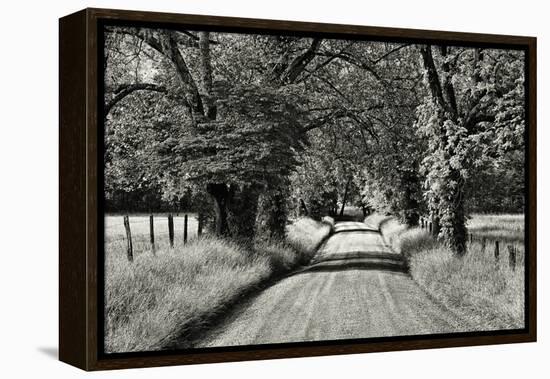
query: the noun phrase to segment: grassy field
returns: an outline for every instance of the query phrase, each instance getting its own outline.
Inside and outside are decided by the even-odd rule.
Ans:
[[[425,229],[415,228],[409,229],[395,220],[374,214],[370,220],[381,224],[381,230],[388,244],[407,257],[412,277],[423,289],[442,304],[467,320],[474,330],[489,330],[523,328],[524,324],[524,264],[523,215],[474,215],[468,222],[468,231],[478,237],[487,237],[487,246],[484,251],[478,238],[469,244],[467,254],[461,258],[454,256],[446,246],[432,238]],[[510,244],[517,248],[517,266],[514,271],[509,267],[507,251],[505,247]],[[501,244],[500,260],[496,262],[494,256],[494,239],[498,239]]]
[[[485,237],[489,239],[496,239],[504,241],[517,242],[523,242],[524,238],[524,215],[520,214],[474,214],[468,222],[467,224],[469,232],[475,236],[480,237]]]
[[[308,219],[300,219],[288,227],[286,241],[263,242],[255,244],[253,248],[243,246],[224,239],[208,236],[193,239],[184,246],[179,237],[173,249],[169,248],[167,238],[159,239],[156,255],[151,254],[145,241],[135,257],[133,263],[128,262],[125,255],[125,241],[117,239],[120,231],[117,220],[113,218],[105,224],[114,226],[106,230],[107,240],[105,246],[105,347],[107,352],[157,350],[176,342],[180,346],[185,345],[187,338],[204,328],[217,316],[222,314],[244,294],[258,288],[267,281],[288,272],[309,260],[315,252],[317,245],[331,232],[331,226]],[[144,231],[148,233],[148,223]]]

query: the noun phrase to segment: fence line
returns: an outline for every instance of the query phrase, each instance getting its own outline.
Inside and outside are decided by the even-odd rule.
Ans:
[[[142,219],[144,220],[137,220],[131,221],[131,224],[143,224],[148,223],[151,221],[147,218],[149,218],[154,215],[145,216],[147,215],[139,215],[135,216],[132,217],[144,218]],[[105,225],[104,227],[105,229],[118,228],[120,224],[114,223],[109,224],[111,225]],[[177,214],[173,217],[177,220],[178,219],[183,219],[187,214],[182,215],[178,214]],[[104,217],[110,217],[114,218],[116,217],[120,217],[124,218],[125,215],[115,215],[109,214],[111,215],[107,215]],[[168,214],[164,215],[158,215],[154,217],[166,217]],[[198,222],[199,220],[199,214],[197,214],[195,218]],[[192,216],[191,219],[193,218]]]
[[[185,214],[184,219],[184,235],[183,233],[184,244],[187,243],[188,235],[188,216],[189,215]]]
[[[154,254],[156,253],[155,248],[154,226],[154,217],[151,213],[149,220],[150,230],[150,241],[152,253]]]
[[[130,262],[134,261],[133,260],[133,248],[131,234],[130,224],[128,215],[125,215],[123,220],[124,222],[124,226],[126,231],[127,243],[127,257]]]
[[[123,223],[125,234],[123,237],[109,240],[107,243],[111,243],[121,241],[127,241],[127,258],[131,263],[133,260],[133,243],[136,237],[132,238],[131,228],[131,224],[129,215],[123,215]],[[154,221],[155,223],[154,215],[150,214],[149,219],[150,220],[134,222],[132,224],[149,222],[149,239],[146,235],[138,236],[138,240],[144,242],[148,240],[153,254],[156,254],[156,245]],[[172,249],[174,246],[174,239],[175,235],[174,224],[174,218],[173,214],[167,214],[168,226],[168,232],[156,233],[156,237],[168,235],[170,246]],[[189,219],[188,214],[184,214],[183,219],[183,242],[185,245],[188,241],[188,223]],[[197,234],[199,237],[202,233],[202,221],[200,217],[198,217]]]
[[[174,215],[170,214],[168,216],[168,230],[170,246],[172,249],[174,245],[174,229],[173,216]]]
[[[487,248],[488,241],[492,241],[494,244],[493,253],[496,264],[499,264],[500,259],[501,247],[501,241],[498,237],[478,236],[472,233],[468,233],[469,235],[469,244],[471,245],[475,242],[479,242],[481,246],[481,251],[485,252]],[[508,265],[511,269],[515,271],[517,264],[517,258],[518,250],[513,243],[508,243],[506,246],[508,253]],[[424,217],[421,217],[419,224],[422,229],[428,229],[429,233],[433,235],[433,230],[432,221]],[[502,241],[506,243],[506,240]]]

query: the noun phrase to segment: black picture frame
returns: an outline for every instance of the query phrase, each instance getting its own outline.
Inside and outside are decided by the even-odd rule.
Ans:
[[[60,211],[59,330],[59,360],[86,370],[96,370],[265,359],[344,354],[526,342],[536,341],[536,38],[511,36],[343,25],[250,19],[89,8],[61,18],[59,23],[60,53],[59,59],[60,169]],[[170,28],[203,29],[215,31],[286,34],[303,36],[320,35],[333,38],[360,39],[422,43],[441,43],[453,45],[518,49],[526,51],[526,113],[527,117],[526,140],[526,240],[525,291],[526,317],[525,328],[517,330],[376,338],[365,340],[349,340],[166,351],[105,354],[103,347],[103,167],[103,78],[101,62],[103,54],[103,25],[126,25]]]

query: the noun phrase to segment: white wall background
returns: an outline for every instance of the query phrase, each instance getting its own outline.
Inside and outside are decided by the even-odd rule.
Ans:
[[[0,205],[0,373],[3,378],[30,377],[80,377],[83,372],[56,361],[57,337],[57,295],[58,171],[57,167],[58,53],[58,18],[87,6],[307,21],[538,36],[538,98],[539,270],[539,343],[525,344],[297,359],[135,370],[90,374],[96,377],[123,378],[145,378],[162,376],[166,378],[251,377],[273,378],[314,376],[321,378],[348,376],[415,377],[429,378],[522,377],[528,373],[541,378],[543,370],[548,373],[549,334],[548,289],[550,269],[546,255],[549,245],[548,222],[543,215],[549,204],[546,194],[549,178],[545,171],[550,159],[550,150],[545,145],[550,140],[545,121],[549,87],[547,69],[550,63],[548,14],[543,1],[527,0],[503,1],[457,0],[450,2],[419,0],[412,1],[292,0],[260,1],[228,0],[119,0],[89,1],[73,0],[39,1],[14,0],[3,2],[1,28],[0,101]]]

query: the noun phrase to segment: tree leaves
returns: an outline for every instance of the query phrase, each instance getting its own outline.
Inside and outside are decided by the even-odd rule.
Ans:
[[[479,198],[473,183],[485,191],[476,178],[493,178],[504,172],[505,162],[510,163],[513,171],[505,174],[518,179],[523,169],[516,159],[508,160],[524,147],[525,120],[523,51],[455,47],[436,47],[380,42],[223,33],[204,33],[147,29],[115,28],[108,33],[106,47],[106,103],[112,110],[107,114],[105,135],[106,193],[110,200],[118,196],[147,193],[171,203],[200,196],[208,183],[223,183],[227,188],[260,189],[265,198],[261,202],[268,208],[280,206],[282,197],[293,197],[295,210],[300,199],[306,200],[315,215],[334,211],[347,181],[352,177],[351,198],[356,202],[399,215],[411,225],[427,209],[442,219],[442,235],[460,237],[460,218],[466,195]],[[509,197],[516,199],[519,186],[513,186]],[[275,202],[266,199],[271,192],[280,199]]]

